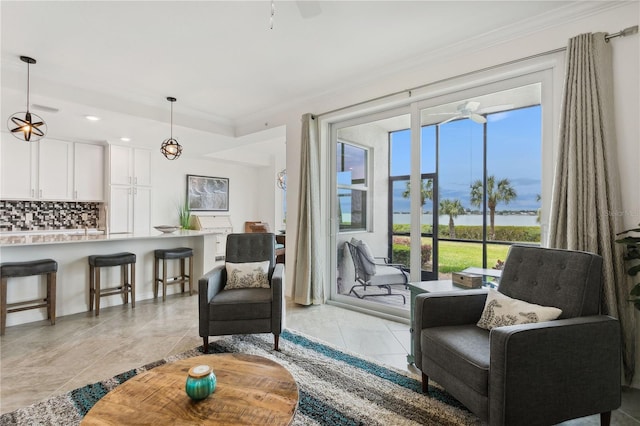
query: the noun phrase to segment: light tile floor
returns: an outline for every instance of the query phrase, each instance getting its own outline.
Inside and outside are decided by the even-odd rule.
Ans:
[[[84,313],[56,318],[56,326],[50,326],[47,321],[9,327],[0,340],[0,412],[5,413],[51,396],[67,392],[78,387],[104,379],[127,370],[203,344],[198,334],[197,315],[197,296],[174,295],[168,297],[166,302],[150,300],[138,301],[135,309],[119,306],[102,309],[99,317]],[[329,305],[304,307],[287,302],[286,326],[389,365],[417,373],[415,367],[406,365],[406,357],[410,342],[409,325],[387,320]],[[640,425],[640,389],[624,390],[622,407],[614,412],[612,425]],[[599,424],[597,415],[562,423],[568,425],[584,425]]]

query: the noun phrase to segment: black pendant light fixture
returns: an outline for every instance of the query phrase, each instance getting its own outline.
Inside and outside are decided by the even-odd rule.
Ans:
[[[173,107],[173,103],[176,102],[176,98],[172,97],[165,98],[171,103],[171,137],[164,140],[161,146],[161,152],[167,159],[171,160],[175,160],[181,155],[182,151],[182,147],[177,140],[173,138],[172,133]]]
[[[20,56],[20,59],[27,64],[27,103],[26,112],[18,112],[11,115],[8,121],[8,127],[12,135],[19,139],[29,142],[34,142],[39,140],[46,135],[47,128],[46,124],[42,118],[35,114],[29,113],[29,85],[30,81],[29,64],[36,64],[36,60],[30,57],[24,56]]]

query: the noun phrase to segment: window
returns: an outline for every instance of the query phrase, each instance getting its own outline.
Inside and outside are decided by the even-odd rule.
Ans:
[[[368,217],[368,194],[369,188],[368,165],[369,153],[368,149],[340,141],[337,144],[337,186],[339,231],[366,230]]]

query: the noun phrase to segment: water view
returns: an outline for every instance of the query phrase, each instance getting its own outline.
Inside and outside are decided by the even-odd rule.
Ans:
[[[505,226],[539,226],[536,214],[523,214],[516,212],[510,214],[496,214],[495,221],[496,225]],[[455,225],[464,226],[482,226],[483,222],[483,216],[479,214],[469,214],[467,215],[459,215],[454,220]],[[411,216],[407,213],[393,213],[393,224],[409,224]],[[422,214],[422,224],[431,224],[433,219],[432,214]],[[449,215],[440,215],[438,219],[440,225],[447,225],[449,222]]]

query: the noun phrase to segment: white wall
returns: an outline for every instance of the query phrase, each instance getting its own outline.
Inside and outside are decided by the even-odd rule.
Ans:
[[[285,111],[274,113],[268,117],[253,117],[238,125],[237,134],[246,134],[259,130],[265,122],[287,126],[287,170],[289,171],[287,237],[287,263],[292,264],[295,257],[295,247],[293,243],[297,226],[297,200],[299,173],[301,115],[309,112],[318,114],[413,87],[526,57],[566,46],[568,39],[579,34],[589,32],[615,32],[638,23],[640,14],[638,2],[629,2],[619,7],[570,21],[559,27],[541,27],[539,31],[516,40],[505,41],[449,58],[435,58],[427,54],[420,65],[417,60],[413,67],[381,79],[372,84],[328,94]],[[639,108],[639,35],[613,40],[614,91],[616,114],[617,149],[621,179],[622,204],[625,226],[630,227],[640,222],[640,188],[637,184],[637,168],[640,163],[640,145],[638,141],[640,117]],[[633,386],[640,387],[640,350],[638,350],[637,371]],[[287,283],[293,283],[293,268],[287,268]],[[637,339],[640,343],[640,315],[638,315]],[[563,88],[556,87],[554,92],[559,93]]]
[[[257,167],[240,165],[222,161],[203,159],[196,159],[183,156],[176,160],[170,161],[164,158],[159,151],[151,154],[152,162],[151,167],[153,192],[152,197],[151,225],[179,225],[177,207],[186,200],[186,174],[229,178],[229,212],[202,212],[202,214],[230,216],[233,226],[234,232],[244,232],[244,222],[254,220],[274,221],[273,209],[264,204],[273,199],[273,189],[269,191],[264,188],[262,183],[267,181],[266,176],[270,176],[271,172],[269,167]],[[275,184],[275,176],[271,181]]]

